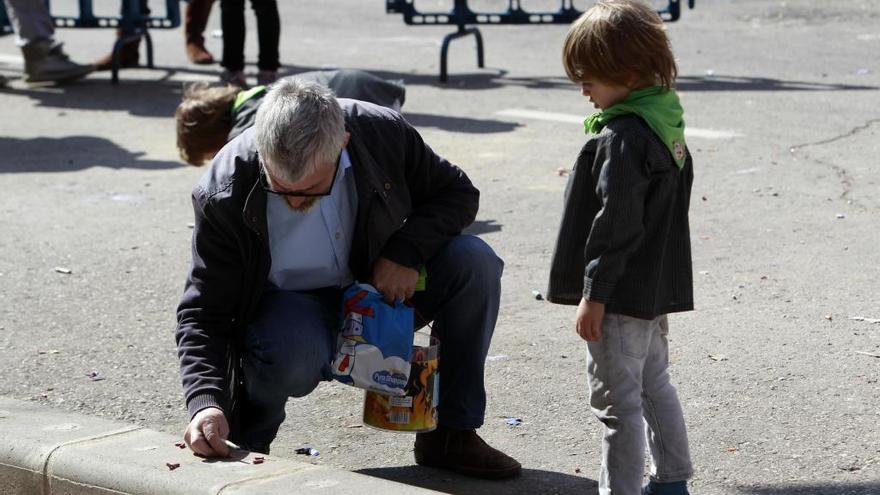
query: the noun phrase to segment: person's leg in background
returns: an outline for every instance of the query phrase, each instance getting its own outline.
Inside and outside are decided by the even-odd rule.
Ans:
[[[81,65],[71,61],[63,50],[62,43],[54,41],[54,24],[45,3],[41,0],[5,0],[6,10],[17,38],[17,45],[21,48],[25,63],[26,82],[43,82],[72,80],[80,78],[91,72],[94,68],[89,65]]]
[[[223,52],[221,64],[224,70],[220,77],[222,82],[242,87],[247,87],[244,71],[244,51],[245,37],[244,0],[221,0],[221,23],[223,34]]]
[[[184,15],[185,52],[190,61],[196,64],[210,64],[214,63],[214,59],[211,53],[205,47],[204,43],[205,41],[204,34],[210,14],[214,0],[192,0],[186,4]]]
[[[276,0],[250,0],[257,22],[259,54],[258,55],[258,69],[257,82],[261,85],[267,85],[273,83],[278,77],[277,72],[280,65],[279,47],[280,35],[280,18]]]
[[[285,417],[285,405],[289,397],[301,397],[310,393],[320,382],[332,378],[330,364],[334,351],[336,334],[333,329],[339,328],[339,310],[341,303],[341,291],[328,291],[321,293],[285,291],[270,291],[263,294],[257,318],[250,326],[246,339],[242,365],[247,400],[242,409],[242,429],[240,443],[249,450],[268,454],[270,445]]]
[[[120,47],[119,58],[119,68],[130,68],[139,66],[139,51],[140,37],[126,42]],[[95,62],[96,70],[100,71],[112,69],[112,51]],[[150,15],[150,10],[148,4],[148,0],[139,0],[139,10],[141,15]],[[123,35],[122,30],[118,28],[116,32],[117,38]]]

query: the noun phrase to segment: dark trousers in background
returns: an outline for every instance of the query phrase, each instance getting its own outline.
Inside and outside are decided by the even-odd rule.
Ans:
[[[223,34],[223,53],[221,66],[232,72],[244,70],[245,20],[244,16],[245,0],[221,0],[221,22]],[[257,19],[258,45],[259,49],[258,60],[258,69],[262,71],[276,71],[280,66],[278,49],[280,36],[280,21],[276,0],[251,0],[251,5]]]
[[[443,426],[461,429],[473,429],[482,426],[485,412],[484,366],[498,313],[503,262],[485,242],[473,236],[462,235],[452,239],[427,265],[427,287],[411,300],[422,316],[433,321],[432,332],[440,341],[440,391],[438,419]],[[311,292],[273,291],[264,294],[258,316],[249,328],[242,364],[248,400],[243,409],[242,443],[252,450],[266,453],[285,417],[285,407],[288,397],[306,396],[323,380],[331,378],[330,362],[334,353],[336,336],[340,326],[341,292],[323,290]]]
[[[206,28],[212,6],[215,0],[191,0],[188,6],[185,10],[184,23],[184,34],[186,39],[186,43],[204,44],[205,39],[203,34]]]

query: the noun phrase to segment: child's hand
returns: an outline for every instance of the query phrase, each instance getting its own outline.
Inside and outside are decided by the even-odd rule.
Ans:
[[[604,316],[605,308],[605,304],[587,300],[582,298],[577,310],[576,321],[576,331],[581,338],[588,342],[601,340],[601,324]]]

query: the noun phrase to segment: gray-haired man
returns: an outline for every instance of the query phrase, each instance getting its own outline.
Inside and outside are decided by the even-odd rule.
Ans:
[[[389,300],[409,300],[425,318],[434,321],[433,332],[441,340],[439,429],[415,437],[416,462],[483,478],[506,478],[520,473],[520,463],[483,442],[474,430],[482,425],[485,409],[484,364],[498,311],[503,263],[483,241],[460,233],[476,216],[479,194],[462,170],[435,154],[399,113],[357,100],[336,100],[324,86],[286,78],[270,89],[257,113],[255,124],[221,150],[192,194],[196,217],[193,241],[193,263],[178,312],[177,342],[188,409],[192,419],[184,435],[188,445],[199,455],[228,455],[223,439],[228,437],[254,451],[267,452],[285,416],[286,399],[306,395],[331,374],[329,365],[339,324],[341,289],[355,280],[372,282]],[[415,293],[420,268],[427,270],[427,290]]]

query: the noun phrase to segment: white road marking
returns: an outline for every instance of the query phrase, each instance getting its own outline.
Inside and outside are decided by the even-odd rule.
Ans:
[[[520,118],[576,124],[582,124],[586,116],[576,115],[514,108],[499,111],[495,114],[503,117]],[[732,131],[705,129],[686,127],[685,133],[687,137],[711,139],[728,139],[744,136],[740,133]]]
[[[0,53],[0,64],[9,65],[23,65],[24,61],[23,57],[20,55],[16,55],[6,54]]]

